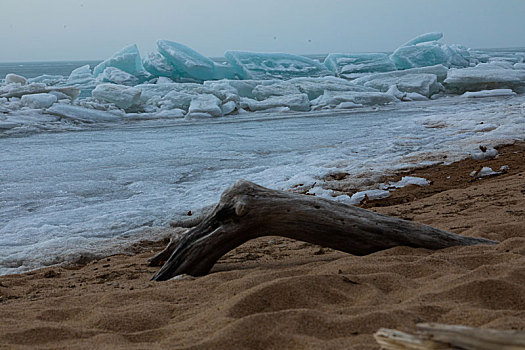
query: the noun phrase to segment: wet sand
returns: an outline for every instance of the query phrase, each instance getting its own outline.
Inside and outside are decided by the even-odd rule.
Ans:
[[[224,256],[208,276],[159,282],[149,281],[157,268],[147,267],[147,258],[163,248],[164,242],[145,242],[133,248],[134,255],[118,255],[81,265],[48,268],[24,274],[0,277],[0,348],[109,349],[379,349],[371,335],[381,327],[413,331],[417,322],[431,322],[493,328],[525,330],[525,143],[500,147],[500,156],[492,160],[466,160],[446,166],[433,166],[398,175],[422,176],[432,181],[429,187],[411,186],[395,191],[390,198],[362,204],[368,209],[435,226],[455,233],[498,240],[502,244],[449,248],[437,251],[399,247],[360,257],[278,237],[267,237],[249,242]],[[509,170],[501,175],[475,180],[469,174],[483,165],[498,169],[508,164]]]

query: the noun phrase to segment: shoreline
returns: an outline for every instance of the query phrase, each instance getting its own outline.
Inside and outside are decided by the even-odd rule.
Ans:
[[[0,311],[4,316],[0,325],[0,348],[35,346],[46,348],[193,348],[318,348],[377,349],[371,334],[382,327],[411,331],[418,322],[436,322],[508,329],[525,329],[525,215],[525,142],[497,147],[500,156],[490,160],[467,159],[447,165],[437,165],[401,172],[388,180],[397,181],[403,176],[420,176],[433,182],[427,187],[408,186],[392,192],[389,198],[364,203],[360,206],[379,212],[431,225],[456,233],[498,240],[502,243],[496,246],[453,247],[437,251],[399,247],[360,257],[278,237],[267,237],[251,241],[222,257],[209,275],[195,279],[190,277],[161,283],[148,281],[158,268],[148,267],[146,259],[165,246],[165,242],[144,241],[131,246],[130,255],[118,254],[81,265],[54,266],[19,274],[0,276]],[[508,170],[503,174],[476,180],[469,175],[481,166],[489,166],[496,170],[507,164]]]

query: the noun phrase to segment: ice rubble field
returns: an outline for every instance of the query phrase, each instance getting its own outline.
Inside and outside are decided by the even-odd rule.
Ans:
[[[67,77],[45,75],[30,79],[12,74],[6,76],[0,87],[0,175],[0,274],[16,272],[78,258],[80,254],[101,254],[118,251],[119,247],[139,238],[153,237],[165,223],[217,201],[220,193],[236,179],[243,178],[274,188],[289,189],[298,185],[313,194],[349,203],[356,203],[365,195],[358,190],[370,190],[368,197],[388,195],[388,190],[414,182],[424,186],[424,179],[405,179],[400,184],[379,184],[380,176],[400,168],[442,161],[453,161],[470,155],[476,157],[493,156],[498,152],[489,147],[509,140],[525,139],[525,53],[515,51],[488,53],[440,43],[441,33],[429,33],[409,41],[391,54],[329,54],[323,63],[305,57],[281,54],[263,54],[228,51],[224,63],[218,63],[180,44],[160,40],[157,51],[142,59],[135,45],[127,47],[91,70],[88,66],[78,68]],[[330,181],[326,174],[346,172],[351,175],[346,181]],[[485,154],[478,149],[481,143],[490,148]],[[343,186],[356,194],[350,196],[341,192]],[[78,130],[86,132],[41,132]]]
[[[461,46],[441,43],[442,33],[427,33],[410,40],[390,54],[378,53],[329,54],[323,62],[302,56],[287,54],[227,51],[220,63],[202,55],[188,47],[179,43],[163,40],[157,42],[157,51],[142,58],[136,44],[126,47],[92,69],[88,65],[75,69],[69,77],[46,75],[30,79],[9,73],[0,85],[0,135],[26,134],[42,131],[83,128],[94,124],[129,122],[138,120],[211,118],[237,115],[249,112],[301,112],[328,109],[349,109],[390,104],[402,101],[416,101],[434,99],[449,95],[463,95],[469,97],[509,96],[525,92],[525,52],[510,52],[493,55]]]

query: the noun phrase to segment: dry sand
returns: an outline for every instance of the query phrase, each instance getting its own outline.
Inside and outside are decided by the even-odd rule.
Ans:
[[[431,179],[434,185],[422,188],[413,186],[399,190],[390,199],[364,204],[373,210],[436,226],[456,233],[499,240],[501,244],[494,246],[453,247],[437,251],[400,247],[360,257],[276,237],[269,237],[249,242],[223,257],[207,277],[187,278],[158,283],[148,281],[157,269],[148,267],[146,259],[162,245],[144,243],[133,256],[119,255],[80,266],[48,268],[20,275],[0,277],[0,348],[167,349],[378,349],[371,335],[381,327],[411,331],[418,322],[435,322],[504,329],[525,330],[525,144],[502,147],[499,159],[487,161],[466,161],[418,170],[410,174]],[[509,164],[509,170],[506,174],[474,181],[468,174],[481,165],[498,167]]]

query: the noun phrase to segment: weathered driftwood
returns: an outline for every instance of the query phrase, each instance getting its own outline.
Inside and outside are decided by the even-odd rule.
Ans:
[[[519,331],[504,331],[489,329],[472,328],[463,326],[459,326],[436,324],[417,324],[418,334],[413,335],[390,329],[380,329],[374,336],[381,348],[387,350],[418,350],[453,349],[476,350],[525,350],[525,332]]]
[[[176,227],[174,232],[172,232],[170,237],[170,241],[166,247],[160,252],[154,256],[148,259],[149,266],[162,266],[166,262],[173,252],[180,241],[182,236],[187,232],[187,228],[181,227]]]
[[[498,242],[483,239],[461,236],[425,225],[383,215],[352,206],[316,197],[268,189],[246,181],[240,180],[222,194],[220,201],[213,211],[187,232],[176,246],[168,260],[154,276],[152,280],[162,281],[181,274],[196,276],[207,274],[219,258],[229,251],[251,239],[268,235],[282,236],[331,248],[356,255],[363,255],[401,245],[437,249],[458,245],[493,244]]]

